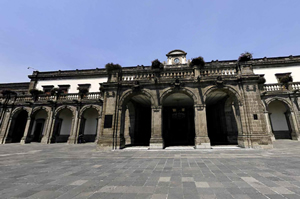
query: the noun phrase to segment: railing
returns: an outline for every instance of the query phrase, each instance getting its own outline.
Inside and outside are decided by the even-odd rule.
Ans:
[[[263,90],[266,91],[280,91],[284,90],[284,86],[285,85],[281,84],[277,83],[279,84],[267,84],[263,85]]]
[[[194,77],[194,74],[193,69],[188,69],[190,70],[181,71],[175,70],[165,71],[161,71],[159,77],[160,78],[190,78]],[[156,77],[156,75],[153,71],[153,73],[144,73],[128,75],[127,74],[123,75],[122,80],[123,81],[128,81],[145,80],[150,80]]]
[[[101,99],[102,96],[101,93],[97,92],[91,92],[87,94],[84,98],[85,99]]]
[[[285,91],[289,90],[292,91],[296,90],[300,90],[300,82],[291,82],[286,85],[282,84],[283,83],[271,84],[264,84],[263,87],[263,91]]]
[[[173,71],[175,72],[165,72],[161,74],[161,77],[166,78],[185,78],[194,77],[194,72],[192,71],[181,72],[177,72]]]
[[[22,102],[20,103],[25,102],[32,101],[32,96],[30,95],[19,95],[21,96],[17,96],[15,99],[15,103],[16,102]],[[10,98],[12,99],[9,101],[13,101],[14,99],[15,98]]]
[[[237,71],[236,72],[236,68],[204,68],[206,69],[201,69],[200,72],[201,76],[222,76],[227,75],[225,76],[230,75],[236,75]]]
[[[153,73],[141,73],[143,74],[130,75],[126,75],[122,77],[122,80],[125,81],[129,81],[142,80],[149,79],[150,81],[150,79],[155,77],[155,74]]]
[[[80,100],[81,98],[80,94],[78,93],[69,93],[67,94],[61,94],[59,97],[47,95],[39,95],[37,99],[37,102],[46,101],[44,102],[53,101],[67,101]],[[29,102],[33,103],[34,101],[32,96],[30,95],[17,95],[19,96],[10,98],[8,102],[5,102],[5,103],[9,104],[14,103],[24,103]],[[83,99],[93,100],[102,99],[102,96],[100,92],[90,92],[92,93],[87,93],[87,94],[83,96]],[[2,104],[4,103],[5,99],[2,95],[0,98],[0,103]]]
[[[300,82],[292,82],[288,84],[290,85],[288,86],[290,86],[292,90],[300,90]]]

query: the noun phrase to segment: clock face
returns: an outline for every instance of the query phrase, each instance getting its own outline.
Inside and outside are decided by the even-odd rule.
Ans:
[[[175,63],[179,63],[179,59],[177,58],[175,58],[174,61]]]

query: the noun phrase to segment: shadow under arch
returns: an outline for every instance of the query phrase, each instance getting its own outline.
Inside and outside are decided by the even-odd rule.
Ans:
[[[226,87],[220,88],[214,86],[206,90],[204,94],[204,101],[206,105],[206,112],[207,124],[208,136],[210,139],[212,145],[238,145],[238,136],[242,134],[241,117],[239,108],[241,104],[240,96],[236,90],[230,87]]]
[[[269,117],[273,135],[274,135],[275,139],[297,139],[297,136],[295,132],[295,125],[293,121],[290,104],[284,99],[278,98],[273,98],[265,101],[267,106],[266,108],[269,114]]]
[[[74,127],[75,107],[71,106],[59,106],[55,111],[55,120],[52,134],[51,139],[51,143],[64,143],[68,141],[70,135],[74,128]]]
[[[101,115],[101,107],[97,105],[85,105],[85,106],[81,108],[79,117],[80,119],[79,129],[78,136],[78,143],[93,142],[95,142],[97,134],[99,119]]]
[[[119,109],[121,109],[120,132],[120,147],[122,148],[130,146],[149,146],[150,142],[151,134],[151,124],[152,120],[151,107],[155,104],[154,99],[152,95],[147,91],[142,89],[137,91],[129,90],[124,93],[120,98]]]
[[[47,125],[49,120],[50,114],[51,109],[48,107],[39,106],[39,107],[34,108],[31,115],[31,119],[28,136],[27,137],[27,141],[30,142],[41,142],[42,137],[45,135],[45,130],[47,129]]]
[[[160,102],[162,106],[162,134],[164,145],[164,147],[173,146],[195,146],[195,131],[194,114],[195,116],[194,109],[194,104],[196,103],[197,99],[193,93],[187,89],[168,89],[161,95]]]
[[[25,129],[28,118],[30,114],[30,109],[28,108],[22,107],[18,107],[20,108],[16,108],[12,113],[12,118],[8,133],[6,140],[6,143],[19,143],[21,140],[24,134]]]

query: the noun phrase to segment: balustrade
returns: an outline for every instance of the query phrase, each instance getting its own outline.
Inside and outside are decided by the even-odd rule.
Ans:
[[[221,76],[236,75],[237,71],[236,72],[236,68],[204,68],[206,69],[201,69],[200,72],[201,76]]]

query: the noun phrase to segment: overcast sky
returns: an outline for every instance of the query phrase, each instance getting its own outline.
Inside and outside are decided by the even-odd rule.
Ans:
[[[30,80],[26,77],[34,71],[28,67],[41,71],[102,68],[109,62],[118,63],[123,66],[150,65],[152,60],[157,58],[161,61],[165,61],[167,53],[174,49],[186,50],[188,59],[199,56],[203,56],[205,61],[237,59],[242,52],[250,51],[254,58],[296,55],[300,55],[300,0],[176,0],[54,0],[0,0],[0,82],[25,82]]]

